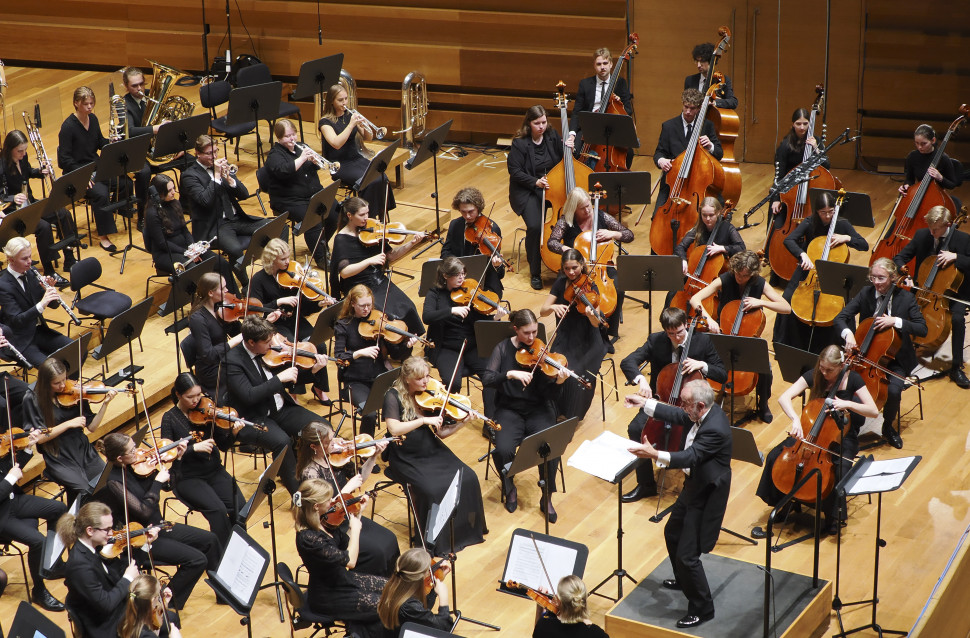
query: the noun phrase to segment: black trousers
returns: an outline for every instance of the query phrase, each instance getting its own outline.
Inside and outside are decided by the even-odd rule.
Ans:
[[[21,353],[35,368],[45,361],[50,354],[71,343],[71,339],[44,325],[38,325],[34,337],[30,344],[25,348],[21,349]]]
[[[246,218],[238,218],[223,220],[218,224],[218,233],[216,241],[216,245],[224,254],[228,255],[230,263],[238,273],[240,267],[236,265],[245,252],[251,237],[264,222],[255,220],[251,221]],[[246,277],[244,267],[242,277]]]
[[[172,530],[161,533],[151,547],[152,558],[157,564],[177,566],[177,570],[168,585],[173,594],[171,604],[174,609],[181,610],[184,606],[197,582],[207,569],[216,569],[220,560],[220,544],[214,533],[191,526],[175,523]]]
[[[208,523],[210,530],[217,538],[222,549],[226,548],[238,513],[244,505],[245,501],[233,477],[223,469],[204,477],[180,477],[174,483],[174,493],[181,501],[204,516]]]
[[[964,361],[964,346],[966,331],[966,320],[967,304],[950,301],[951,320],[952,324],[951,334],[952,344],[951,342],[953,366],[956,370],[962,368]]]
[[[507,464],[513,461],[517,448],[526,437],[551,427],[556,423],[555,411],[549,402],[541,402],[530,410],[513,410],[506,406],[501,405],[501,401],[497,399],[497,403],[494,420],[502,425],[502,429],[495,433],[495,446],[492,454],[495,465],[503,476],[503,485],[506,493],[514,486],[512,478],[504,477],[504,469]],[[539,478],[548,482],[549,493],[557,491],[556,474],[560,460],[556,458],[539,467]]]
[[[652,486],[656,487],[656,482],[652,460],[647,459],[635,468],[637,484],[643,486]],[[648,419],[647,415],[641,410],[639,410],[628,426],[628,435],[629,439],[637,443],[641,443],[642,431],[644,426]]]
[[[235,274],[238,278],[236,271],[228,261],[220,254],[209,250],[201,256],[201,260],[204,261],[212,257],[216,257],[216,265],[215,269],[225,278],[227,287],[231,293],[236,294],[240,293],[240,288],[237,284]],[[185,258],[182,253],[176,254],[169,253],[168,250],[160,249],[156,246],[152,256],[156,270],[170,275],[174,273],[174,262],[185,262]]]
[[[669,558],[673,568],[674,575],[688,601],[688,613],[703,617],[714,613],[713,599],[703,566],[700,559],[701,551],[701,527],[705,509],[694,504],[698,501],[697,494],[690,498],[684,496],[693,492],[686,483],[684,489],[674,505],[664,529],[664,536]],[[686,482],[693,480],[687,476]]]
[[[371,385],[361,381],[349,381],[347,385],[350,392],[350,399],[355,409],[359,412],[363,407],[366,402],[371,390]],[[374,436],[377,428],[377,411],[361,415],[361,419],[358,433],[362,433]]]
[[[527,260],[529,264],[530,274],[531,277],[537,277],[541,276],[541,268],[542,264],[541,260],[540,247],[542,236],[542,227],[544,219],[544,208],[529,206],[525,211],[520,214],[526,226],[525,240]],[[543,200],[541,206],[546,205]]]
[[[54,529],[57,521],[68,509],[62,502],[26,494],[18,494],[8,503],[9,511],[6,520],[0,523],[0,539],[13,541],[26,545],[28,549],[27,564],[36,588],[44,585],[39,573],[43,554],[45,535],[38,530],[38,519],[46,519],[48,529]]]
[[[898,377],[906,377],[912,371],[906,369],[895,360],[892,360],[887,367],[895,375],[887,375],[888,379],[888,386],[887,399],[883,409],[884,422],[883,427],[884,430],[888,427],[896,428],[895,420],[898,414],[901,401],[901,395],[905,385],[904,381]]]
[[[113,212],[104,210],[109,204],[110,193],[117,192],[119,198],[127,198],[132,191],[131,180],[127,177],[123,177],[119,186],[117,180],[112,180],[110,184],[106,182],[95,182],[93,188],[87,189],[85,197],[90,205],[95,222],[98,235],[108,235],[118,232]]]
[[[451,386],[451,392],[461,393],[463,383],[465,378],[477,375],[480,380],[488,365],[488,360],[480,358],[476,348],[468,346],[462,359],[462,364],[454,376],[454,380]],[[433,350],[432,361],[441,378],[445,383],[452,378],[460,351],[442,347],[437,347]],[[492,388],[483,388],[482,394],[484,407],[482,412],[491,417],[494,413],[496,391]]]
[[[77,234],[74,224],[69,212],[63,207],[53,213],[46,215],[39,220],[35,233],[38,255],[45,274],[54,274],[53,262],[57,257],[57,253],[50,248],[54,242],[53,226],[57,224],[63,237]],[[75,260],[74,253],[68,248],[62,249],[66,269]]]
[[[236,440],[241,443],[253,445],[271,452],[274,459],[282,455],[283,459],[279,472],[279,477],[284,486],[290,494],[297,491],[299,484],[296,475],[296,464],[291,445],[291,438],[276,422],[270,419],[262,419],[261,423],[265,427],[265,431],[246,425],[236,436]]]
[[[307,229],[302,233],[306,243],[308,250],[312,251],[312,257],[318,268],[326,268],[327,243],[324,239],[319,239],[324,232],[323,222]],[[293,200],[286,199],[273,206],[273,210],[279,214],[284,211],[289,213],[288,219],[302,224],[305,217],[309,201]]]

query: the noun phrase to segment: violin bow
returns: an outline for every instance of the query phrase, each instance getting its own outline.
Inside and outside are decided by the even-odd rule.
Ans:
[[[343,509],[345,517],[349,517],[350,515],[345,501],[339,485],[337,482],[337,478],[329,458],[329,452],[323,445],[318,432],[316,435],[318,445],[325,460],[328,469],[334,482],[337,487],[336,491],[338,499]]]
[[[566,316],[565,312],[562,317],[558,319],[556,325],[548,342],[544,344],[542,348],[540,348],[537,356],[537,360],[530,370],[530,374],[534,374],[535,371],[539,366],[557,336],[558,330],[562,322]],[[568,308],[572,306],[576,299],[575,296],[567,308],[567,314],[568,312]]]
[[[458,371],[461,365],[462,357],[467,345],[467,337],[463,342],[460,350],[448,385],[446,388],[446,392],[444,401],[438,415],[443,419],[452,393],[451,389]]]
[[[389,278],[388,279],[383,304],[380,313],[381,315],[379,319],[377,334],[376,345],[380,346],[380,342],[383,330],[383,327],[387,319],[387,315],[385,310],[389,296],[391,282]]]
[[[8,425],[7,435],[10,445],[10,452],[12,464],[11,469],[17,465],[16,457],[14,447],[12,427],[11,404],[9,398],[9,390],[8,377],[4,375],[4,391],[7,409],[6,408]]]
[[[477,284],[471,295],[469,301],[465,306],[471,310],[474,302],[477,297],[477,295],[480,290],[485,277],[484,271]],[[488,261],[491,263],[491,260]]]
[[[544,564],[544,561],[535,539],[534,534],[530,533],[530,537],[532,541],[543,571],[550,588],[550,595],[555,595],[555,589],[552,584],[551,579]]]
[[[488,213],[485,217],[487,221],[487,229],[491,229],[492,222],[491,217],[496,203],[493,201]],[[488,265],[492,265],[492,260],[496,254],[499,254],[500,245],[492,247],[492,251],[489,257]],[[479,234],[478,232],[479,241],[485,241],[484,236],[486,229],[483,229]],[[505,260],[503,256],[503,267],[505,264]],[[484,280],[484,272],[482,278]]]
[[[84,417],[83,402],[83,369],[79,369],[83,367],[82,362],[83,362],[82,343],[82,339],[78,338],[79,364],[78,379],[80,384],[79,405],[79,416]]]
[[[298,332],[302,301],[303,296],[302,291],[310,271],[309,266],[310,258],[308,254],[302,271],[296,295],[297,299],[295,314],[293,349],[291,359],[291,366],[295,367],[296,363],[297,349],[297,345],[299,342],[299,336]]]

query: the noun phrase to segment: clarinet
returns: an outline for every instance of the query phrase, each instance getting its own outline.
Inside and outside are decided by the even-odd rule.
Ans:
[[[27,369],[33,368],[33,367],[23,354],[7,339],[6,345],[1,348],[8,349],[21,364]],[[4,338],[6,339],[6,335],[4,334]]]
[[[81,322],[72,310],[70,306],[61,298],[58,292],[58,300],[60,305],[65,311],[75,325],[80,326]],[[33,267],[33,266],[29,269],[34,273],[41,285],[48,290],[57,290],[53,286],[48,284],[43,276]]]

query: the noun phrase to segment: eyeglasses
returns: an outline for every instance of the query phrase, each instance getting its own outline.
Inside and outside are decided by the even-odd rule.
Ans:
[[[113,531],[113,527],[107,527],[103,528],[91,528],[95,531],[103,532],[105,533],[109,533]]]

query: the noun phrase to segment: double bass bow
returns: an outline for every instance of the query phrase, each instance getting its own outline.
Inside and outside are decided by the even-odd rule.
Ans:
[[[816,268],[812,268],[805,276],[793,293],[791,300],[792,313],[802,322],[811,326],[830,326],[846,304],[842,296],[822,293]],[[847,263],[849,258],[848,246],[844,244],[835,247],[831,245],[841,207],[846,199],[845,189],[840,189],[835,204],[834,211],[826,236],[813,239],[805,251],[814,265],[819,261],[829,261]]]

